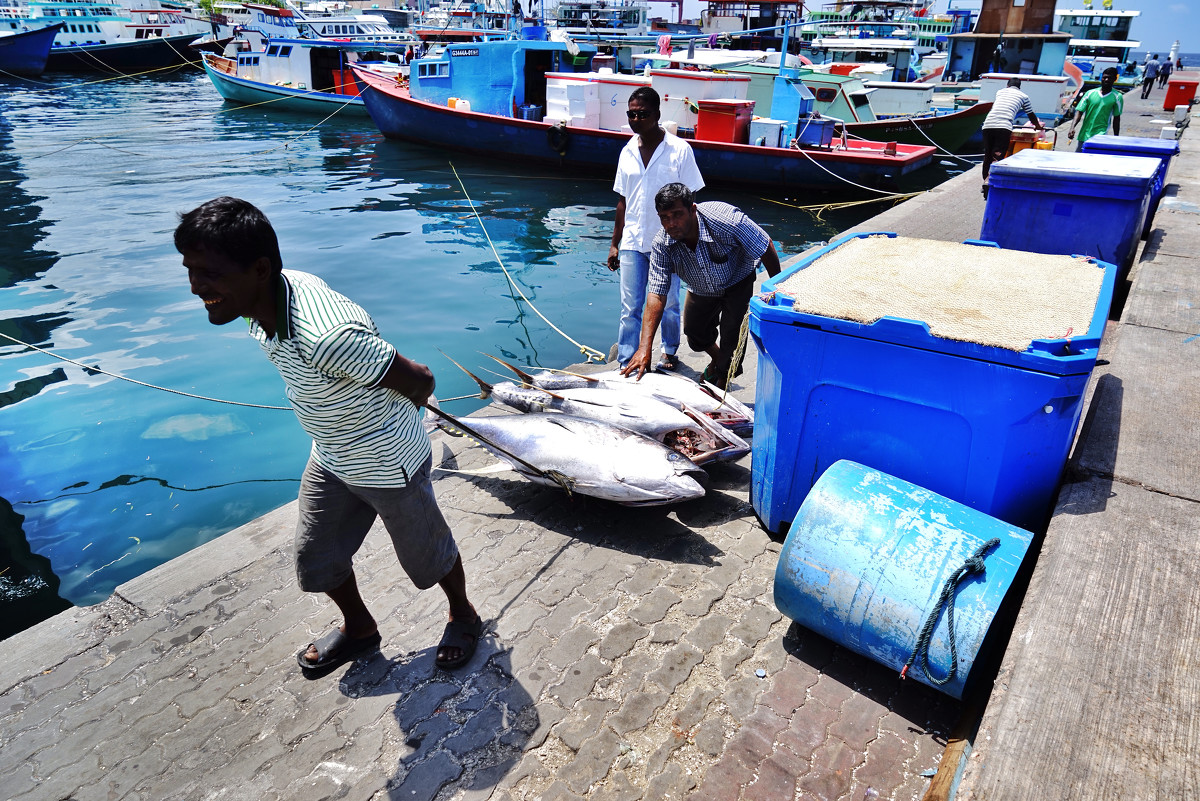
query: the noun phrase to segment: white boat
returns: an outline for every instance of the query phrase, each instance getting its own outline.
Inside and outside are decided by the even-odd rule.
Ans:
[[[398,78],[408,75],[408,67],[403,62],[405,43],[359,41],[355,42],[292,38],[271,38],[249,29],[228,45],[222,55],[202,53],[203,66],[218,92],[225,100],[244,105],[261,105],[272,110],[329,114],[336,113],[366,115],[350,64],[368,65],[376,72]]]

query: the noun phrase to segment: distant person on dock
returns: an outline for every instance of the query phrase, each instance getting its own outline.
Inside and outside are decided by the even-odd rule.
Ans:
[[[1141,98],[1146,100],[1154,86],[1155,80],[1158,76],[1161,66],[1158,60],[1158,54],[1154,54],[1151,59],[1144,64],[1143,71],[1143,78],[1141,92]]]
[[[1164,88],[1167,84],[1174,68],[1169,58],[1163,62],[1159,69],[1158,82],[1159,88]]]
[[[983,145],[983,161],[982,170],[985,187],[987,183],[991,164],[1005,157],[1009,146],[1016,118],[1022,113],[1026,114],[1031,124],[1039,131],[1043,131],[1044,127],[1034,112],[1030,97],[1020,90],[1021,80],[1015,76],[1008,80],[1006,87],[998,90],[992,108],[985,119],[982,127]]]
[[[658,191],[653,201],[662,225],[652,244],[647,300],[639,348],[623,371],[626,376],[635,372],[639,380],[649,367],[655,333],[664,314],[668,291],[676,275],[689,285],[683,312],[683,332],[692,351],[706,353],[711,360],[702,377],[724,390],[731,368],[735,375],[741,374],[741,363],[734,365],[741,326],[754,290],[756,270],[760,260],[770,276],[778,275],[782,266],[770,236],[739,209],[724,202],[695,203],[693,191],[683,183],[669,183]]]
[[[1081,150],[1084,142],[1107,131],[1110,119],[1114,135],[1119,135],[1121,114],[1123,110],[1123,94],[1114,88],[1118,75],[1117,67],[1110,67],[1103,70],[1100,86],[1087,92],[1079,102],[1067,134],[1069,139],[1075,138],[1076,129],[1081,124],[1076,150]]]
[[[419,412],[433,392],[435,381],[429,367],[406,358],[379,336],[374,322],[361,307],[329,288],[319,277],[284,269],[276,235],[263,212],[244,200],[222,196],[182,215],[173,239],[186,267],[192,293],[202,298],[210,323],[220,326],[245,317],[251,335],[283,377],[288,399],[302,427],[313,439],[313,448],[301,480],[294,560],[301,590],[326,593],[341,611],[345,624],[299,650],[296,661],[304,670],[326,672],[379,645],[380,632],[357,587],[352,561],[377,517],[382,518],[403,569],[420,590],[439,584],[449,600],[450,619],[436,654],[436,665],[448,669],[464,665],[475,652],[483,622],[468,599],[464,569],[457,546],[437,504],[430,481],[431,445]]]
[[[607,263],[610,270],[620,270],[621,308],[615,359],[623,369],[639,346],[645,307],[651,245],[662,227],[654,205],[655,194],[665,185],[676,182],[686,184],[694,193],[705,186],[690,145],[684,140],[665,131],[660,125],[660,96],[653,88],[642,86],[631,93],[627,103],[628,123],[634,135],[620,153],[614,187],[620,198],[616,207],[616,216]],[[666,293],[667,301],[662,324],[662,356],[658,366],[668,369],[678,368],[677,351],[681,340],[679,278],[674,276]]]

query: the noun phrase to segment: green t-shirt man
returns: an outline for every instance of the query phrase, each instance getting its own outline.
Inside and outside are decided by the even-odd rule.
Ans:
[[[1087,92],[1079,102],[1068,133],[1068,138],[1074,138],[1076,127],[1080,126],[1078,141],[1080,146],[1090,138],[1105,133],[1112,118],[1113,133],[1119,136],[1120,126],[1120,118],[1123,108],[1123,94],[1113,88],[1117,76],[1116,69],[1110,68],[1103,73],[1100,87]]]

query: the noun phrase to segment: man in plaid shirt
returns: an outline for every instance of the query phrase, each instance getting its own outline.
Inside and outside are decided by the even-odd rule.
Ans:
[[[663,314],[672,274],[678,274],[689,289],[683,307],[683,332],[690,350],[707,353],[711,360],[702,377],[723,389],[731,375],[741,374],[741,364],[732,365],[741,328],[754,288],[756,270],[760,260],[771,277],[780,273],[781,263],[770,236],[735,206],[715,201],[696,204],[691,190],[682,183],[666,184],[655,196],[655,206],[663,227],[655,237],[651,250],[646,304],[639,347],[622,373],[643,376],[650,362],[653,340]]]

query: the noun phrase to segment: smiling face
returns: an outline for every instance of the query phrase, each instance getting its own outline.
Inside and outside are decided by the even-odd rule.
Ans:
[[[183,254],[183,264],[187,270],[191,291],[203,301],[210,323],[217,325],[224,325],[240,317],[248,317],[260,320],[273,315],[273,300],[271,290],[273,271],[269,258],[260,258],[247,265],[238,264],[227,257],[209,250],[186,250]]]

